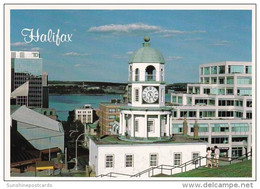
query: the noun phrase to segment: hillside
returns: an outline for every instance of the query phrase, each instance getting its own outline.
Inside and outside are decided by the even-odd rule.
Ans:
[[[172,175],[157,175],[157,177],[252,177],[252,160],[245,160],[244,162],[236,163],[229,165],[222,166],[218,168],[212,167],[214,168],[209,168],[201,167],[198,169],[196,169],[182,173],[180,173]]]

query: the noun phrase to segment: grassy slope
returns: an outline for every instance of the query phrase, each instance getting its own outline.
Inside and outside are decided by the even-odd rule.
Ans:
[[[230,165],[222,166],[218,168],[213,167],[212,169],[210,168],[201,167],[201,168],[194,170],[189,171],[184,173],[180,173],[169,176],[172,177],[252,177],[252,161],[250,160],[239,163],[232,164]]]

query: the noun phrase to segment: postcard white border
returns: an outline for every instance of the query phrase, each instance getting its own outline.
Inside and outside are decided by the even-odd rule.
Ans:
[[[100,180],[98,181],[113,180],[149,180],[180,181],[220,181],[254,181],[256,178],[256,137],[256,119],[252,120],[252,147],[253,151],[252,164],[252,178],[206,178],[192,178],[188,177],[184,178],[157,178],[159,177],[148,179],[128,179],[124,178],[122,179],[118,178],[114,179],[110,178],[103,178],[83,177],[79,178],[75,177],[11,177],[10,174],[10,153],[10,129],[9,131],[10,123],[10,99],[9,101],[11,87],[9,82],[11,78],[10,34],[10,10],[34,9],[41,10],[47,9],[52,10],[56,9],[61,10],[109,10],[113,9],[114,10],[252,10],[252,61],[253,71],[252,75],[253,79],[252,83],[253,87],[253,98],[256,106],[256,80],[255,82],[256,70],[256,4],[4,4],[4,61],[5,84],[4,93],[5,113],[4,127],[5,125],[4,134],[5,139],[4,144],[5,144],[4,159],[4,181],[11,181],[13,180],[18,181],[67,181],[87,181]],[[256,117],[256,107],[252,109],[253,117]]]

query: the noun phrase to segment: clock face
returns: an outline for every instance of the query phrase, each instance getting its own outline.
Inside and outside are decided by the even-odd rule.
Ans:
[[[142,96],[144,101],[147,103],[153,103],[157,101],[159,96],[158,90],[155,87],[149,86],[144,88]]]

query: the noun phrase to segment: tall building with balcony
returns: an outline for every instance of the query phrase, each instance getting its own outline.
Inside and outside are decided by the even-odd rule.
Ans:
[[[11,54],[11,92],[18,88],[22,85],[28,82],[29,86],[29,90],[27,100],[19,100],[26,97],[17,95],[15,97],[15,101],[13,101],[15,105],[25,105],[29,107],[39,107],[39,108],[43,107],[43,96],[42,75],[42,71],[43,61],[41,57],[40,59],[40,53],[35,51],[30,52],[28,51],[12,51]]]
[[[211,147],[216,145],[220,147],[220,150],[223,156],[238,156],[245,153],[251,149],[252,119],[252,62],[235,62],[228,61],[224,62],[219,62],[200,65],[199,70],[199,84],[187,84],[187,93],[183,94],[173,93],[171,95],[171,101],[174,105],[173,118],[173,123],[172,127],[173,133],[180,133],[183,129],[184,118],[186,118],[188,126],[188,132],[192,135],[195,122],[197,119],[199,126],[199,137],[208,142]]]

